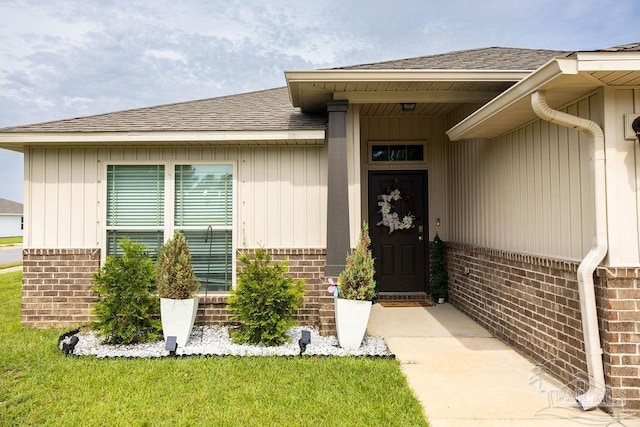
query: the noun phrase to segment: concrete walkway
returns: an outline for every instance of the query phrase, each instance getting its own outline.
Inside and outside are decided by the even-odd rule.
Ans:
[[[627,426],[640,427],[640,419],[615,419],[601,410],[585,412],[578,409],[573,398],[561,383],[538,369],[529,361],[494,337],[476,323],[449,304],[430,307],[385,308],[376,303],[373,308],[368,327],[369,334],[383,336],[392,352],[396,355],[411,387],[422,404],[431,427],[504,426],[551,426],[556,427],[588,425],[593,426]]]

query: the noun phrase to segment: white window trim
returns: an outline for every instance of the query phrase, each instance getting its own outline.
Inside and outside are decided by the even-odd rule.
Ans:
[[[236,256],[238,245],[238,211],[237,207],[238,201],[238,183],[237,162],[233,161],[182,160],[112,160],[99,162],[103,165],[99,173],[103,184],[99,193],[101,198],[99,202],[99,237],[98,246],[101,251],[101,265],[106,261],[107,245],[107,190],[107,170],[109,165],[164,165],[165,170],[164,219],[164,243],[172,237],[176,228],[174,224],[175,206],[174,200],[175,196],[174,175],[175,166],[180,165],[231,165],[233,174],[232,203],[232,226],[212,226],[212,230],[232,230],[232,288],[236,287],[236,269],[237,263]],[[125,230],[130,229],[142,230],[147,229],[157,231],[157,227],[122,226],[117,228]],[[178,228],[186,230],[201,230],[200,226],[186,226]],[[212,295],[227,295],[229,291],[208,291]],[[199,292],[200,297],[205,292]]]

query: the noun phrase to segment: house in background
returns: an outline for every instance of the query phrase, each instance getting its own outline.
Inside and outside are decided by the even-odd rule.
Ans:
[[[23,235],[23,204],[2,198],[0,198],[0,237],[15,237]]]
[[[117,253],[117,243],[125,234],[146,243],[152,251],[179,229],[186,233],[196,269],[208,294],[199,316],[206,322],[227,322],[226,295],[235,282],[235,252],[265,247],[277,258],[289,258],[292,274],[307,279],[308,294],[298,319],[327,333],[333,330],[333,301],[326,291],[326,277],[335,277],[343,268],[347,251],[356,243],[361,221],[369,221],[380,297],[425,298],[428,292],[430,244],[436,233],[448,243],[449,302],[571,386],[584,410],[599,405],[613,412],[640,413],[640,168],[640,147],[630,124],[640,113],[640,44],[588,52],[571,52],[507,48],[488,48],[324,70],[285,71],[286,87],[251,93],[38,124],[0,129],[0,146],[25,153],[25,227],[22,322],[30,326],[73,325],[91,320],[91,276],[108,254]],[[396,194],[389,213],[382,218],[379,201]],[[215,238],[204,242],[209,229]]]

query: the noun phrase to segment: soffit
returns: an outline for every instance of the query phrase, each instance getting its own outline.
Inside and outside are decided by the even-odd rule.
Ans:
[[[478,110],[447,132],[451,140],[478,138],[495,138],[538,118],[531,106],[530,96],[534,91],[541,90],[546,92],[547,103],[553,108],[560,108],[586,95],[603,86],[640,86],[640,55],[625,54],[626,59],[619,56],[608,62],[606,57],[597,58],[594,53],[578,54],[572,58],[554,59],[527,78],[517,84]]]
[[[353,104],[412,102],[423,103],[452,103],[485,102],[493,98],[516,82],[529,75],[531,71],[443,70],[397,70],[391,71],[357,70],[321,70],[319,71],[289,71],[285,72],[292,104],[305,112],[318,112],[326,110],[326,103],[331,100],[347,100]]]
[[[426,116],[436,117],[445,115],[461,107],[463,103],[448,102],[450,103],[416,103],[416,107],[414,111],[402,111],[401,107],[399,103],[386,103],[364,104],[360,107],[359,117],[428,117]],[[475,105],[481,106],[484,102]]]
[[[323,145],[325,141],[325,129],[312,130],[256,131],[206,131],[186,132],[182,131],[168,132],[92,132],[88,133],[72,132],[23,133],[17,132],[4,134],[0,133],[0,147],[14,151],[24,152],[25,147],[67,147],[124,146],[129,147],[160,146],[189,146],[212,147],[237,146],[264,146],[279,145],[283,146],[304,145]]]

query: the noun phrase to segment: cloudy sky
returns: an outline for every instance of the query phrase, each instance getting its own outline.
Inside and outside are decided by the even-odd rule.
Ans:
[[[284,70],[321,68],[427,55],[463,49],[493,46],[579,50],[590,50],[639,41],[640,11],[635,0],[333,0],[125,0],[0,0],[0,127],[34,123],[153,105],[205,98],[284,86]],[[0,149],[0,197],[22,202],[22,154]]]

